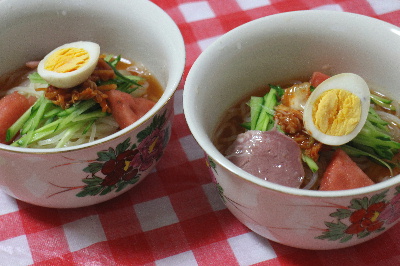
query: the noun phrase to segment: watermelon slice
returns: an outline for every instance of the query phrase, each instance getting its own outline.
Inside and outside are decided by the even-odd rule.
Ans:
[[[332,190],[342,190],[358,188],[375,184],[342,149],[337,149],[334,154],[322,178],[319,190],[329,191]]]
[[[144,98],[133,98],[130,94],[117,90],[112,90],[107,93],[108,97],[108,101],[112,110],[112,114],[116,121],[122,129],[130,125],[136,121],[149,111],[156,103],[152,101]]]
[[[316,87],[321,83],[327,79],[331,77],[330,76],[320,72],[314,72],[312,75],[310,80],[310,84],[314,87]]]
[[[34,97],[27,98],[17,92],[13,92],[12,94],[7,95],[0,99],[0,143],[6,143],[6,133],[9,127],[15,123],[18,119],[21,116],[31,107],[36,100],[36,98]]]

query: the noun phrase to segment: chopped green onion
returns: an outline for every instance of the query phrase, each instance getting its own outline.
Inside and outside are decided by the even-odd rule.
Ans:
[[[114,55],[112,54],[106,54],[105,58],[103,59],[107,62],[110,62],[114,57]]]
[[[131,93],[141,86],[138,82],[144,78],[139,77],[135,77],[130,75],[124,75],[119,72],[116,68],[116,65],[120,59],[120,57],[117,57],[117,59],[110,62],[106,62],[113,70],[116,75],[116,78],[114,79],[109,80],[105,81],[99,81],[98,80],[97,85],[117,84],[117,89],[124,92]]]

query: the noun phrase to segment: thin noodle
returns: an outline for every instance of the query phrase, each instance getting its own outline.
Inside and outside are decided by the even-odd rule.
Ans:
[[[398,116],[382,111],[376,111],[382,119],[395,125],[400,126],[400,118]]]
[[[303,189],[308,190],[312,188],[316,183],[318,179],[318,172],[314,172],[313,174],[312,172],[312,175],[309,181],[303,188]]]
[[[392,138],[397,141],[400,141],[400,119],[398,116],[382,111],[376,111],[377,113],[381,118],[389,123],[388,128]]]
[[[353,157],[352,160],[361,168],[359,169],[365,170],[370,166],[370,162],[367,157],[363,156],[364,157]]]
[[[249,117],[250,119],[249,114],[249,108],[247,102],[242,102],[240,106],[240,111],[241,117]]]
[[[399,102],[395,101],[393,101],[392,104],[394,107],[396,111],[396,116],[400,117],[400,106]]]
[[[91,142],[95,140],[97,125],[96,127],[96,123],[93,123],[91,130],[91,133],[89,138],[89,142]]]

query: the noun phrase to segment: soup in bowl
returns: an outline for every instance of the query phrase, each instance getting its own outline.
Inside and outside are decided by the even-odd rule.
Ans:
[[[137,185],[150,173],[160,159],[169,140],[173,115],[173,95],[180,82],[185,64],[185,50],[182,35],[173,20],[160,8],[149,1],[70,1],[63,3],[43,0],[32,3],[5,0],[0,2],[0,47],[4,52],[3,63],[0,67],[0,129],[0,187],[6,193],[22,201],[41,206],[59,208],[68,208],[86,206],[109,200]]]
[[[271,240],[290,246],[308,249],[338,249],[361,243],[376,237],[394,225],[399,220],[400,180],[397,164],[399,147],[397,110],[399,101],[397,90],[400,80],[396,74],[399,65],[393,59],[400,55],[395,48],[400,44],[399,29],[395,26],[373,18],[344,12],[316,11],[297,11],[274,15],[255,20],[238,27],[219,38],[200,55],[189,72],[184,89],[184,111],[191,132],[207,155],[207,161],[219,194],[229,210],[244,224],[253,231]],[[386,136],[376,136],[377,131]],[[384,44],[378,40],[386,39]]]

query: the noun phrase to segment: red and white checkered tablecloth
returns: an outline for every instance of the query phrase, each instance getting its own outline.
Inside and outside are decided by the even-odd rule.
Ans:
[[[261,17],[288,11],[312,9],[344,11],[363,14],[400,26],[400,0],[190,0],[152,0],[168,13],[178,25],[184,37],[187,51],[187,60],[184,78],[175,95],[175,114],[171,140],[165,154],[155,169],[142,183],[115,199],[94,206],[76,209],[52,209],[33,206],[14,199],[0,192],[0,265],[189,265],[387,265],[400,265],[400,223],[372,241],[354,247],[331,251],[313,251],[291,248],[267,240],[248,230],[224,206],[211,182],[210,173],[205,163],[204,154],[191,135],[184,118],[182,103],[183,84],[190,68],[201,52],[211,43],[224,33],[242,24]]]

